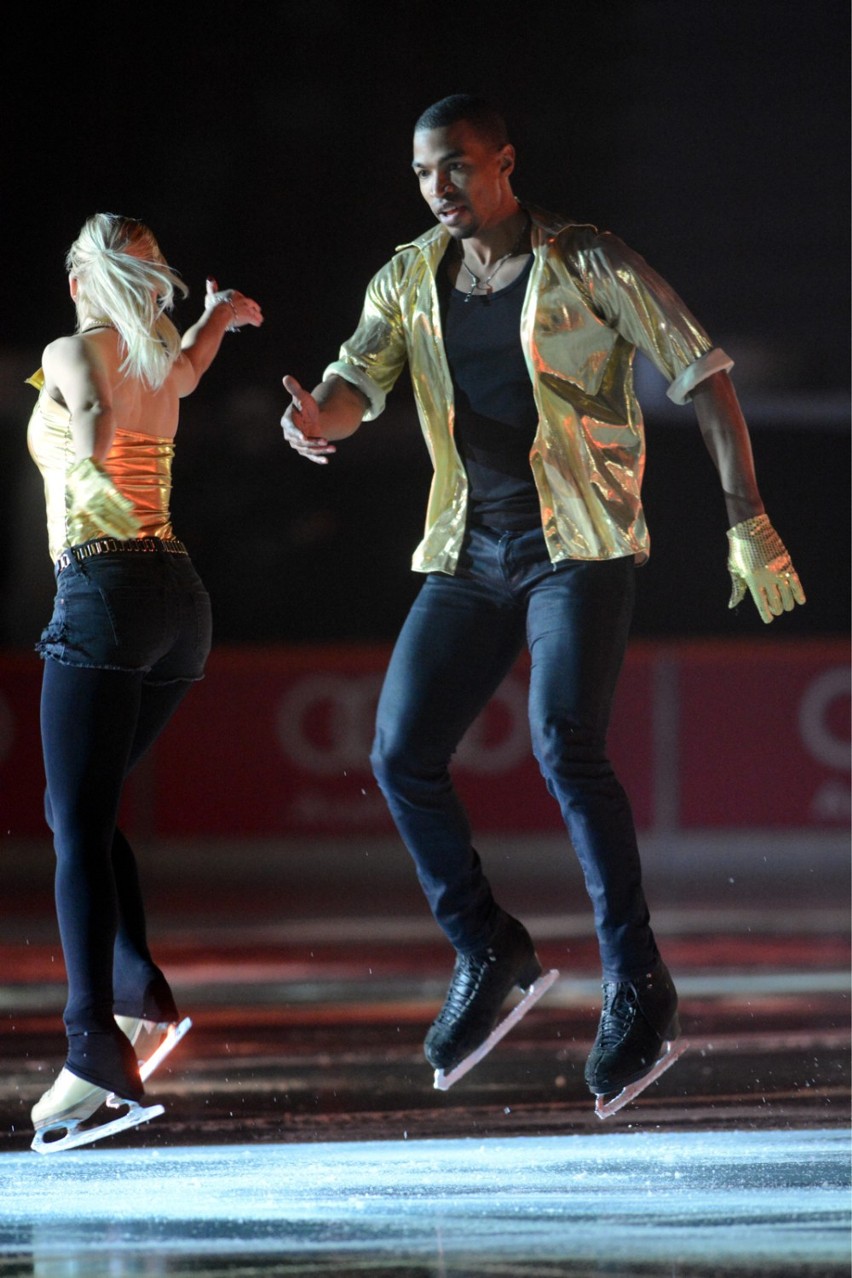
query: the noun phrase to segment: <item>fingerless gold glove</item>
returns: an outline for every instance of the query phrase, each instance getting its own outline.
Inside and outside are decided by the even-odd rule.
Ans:
[[[741,522],[729,529],[727,534],[729,551],[727,565],[732,581],[732,590],[728,607],[734,609],[742,600],[749,589],[763,621],[767,624],[784,611],[791,611],[796,603],[804,605],[806,598],[789,554],[765,513]]]
[[[139,534],[140,524],[133,512],[133,503],[121,494],[111,479],[96,460],[90,457],[78,462],[66,475],[66,497],[69,544],[76,545],[100,535],[112,536],[121,540],[131,539]]]

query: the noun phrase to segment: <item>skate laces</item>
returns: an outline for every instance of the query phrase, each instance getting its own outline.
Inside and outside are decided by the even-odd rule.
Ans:
[[[604,995],[598,1035],[598,1046],[604,1050],[619,1044],[634,1021],[638,1002],[638,995],[634,986],[628,982],[604,984]]]
[[[447,1019],[453,1020],[466,1010],[472,1000],[480,990],[496,957],[490,949],[482,957],[458,955],[452,980],[442,1009],[438,1018],[441,1022]]]

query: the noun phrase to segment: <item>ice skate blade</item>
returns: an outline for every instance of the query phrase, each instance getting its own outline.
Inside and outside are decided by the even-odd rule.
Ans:
[[[483,1043],[454,1067],[446,1073],[441,1069],[435,1069],[433,1085],[435,1089],[446,1091],[486,1056],[493,1048],[548,990],[560,975],[558,969],[552,969],[539,977],[527,990],[524,996],[509,1013],[495,1028]]]
[[[687,1050],[688,1044],[684,1039],[676,1042],[664,1042],[664,1051],[650,1071],[640,1079],[624,1088],[607,1101],[604,1095],[596,1095],[595,1114],[602,1120],[616,1113],[634,1099],[673,1065],[680,1056]]]
[[[140,1077],[144,1083],[177,1045],[192,1026],[191,1018],[187,1017],[176,1025],[170,1025],[162,1041],[152,1054],[140,1066]]]
[[[65,1151],[91,1143],[153,1119],[165,1112],[163,1105],[156,1105],[144,1108],[135,1102],[119,1101],[116,1103],[129,1105],[127,1113],[109,1122],[85,1129],[81,1128],[81,1120],[70,1119],[52,1126],[48,1124],[36,1133],[30,1147],[41,1155]],[[47,1139],[51,1132],[66,1128],[66,1136],[52,1140]]]
[[[176,1025],[170,1025],[162,1041],[152,1054],[145,1061],[140,1064],[139,1071],[141,1081],[145,1082],[150,1076],[177,1045],[191,1027],[193,1022],[187,1017]],[[111,1108],[117,1108],[126,1102],[116,1097],[116,1093],[109,1093],[106,1099],[107,1106]]]

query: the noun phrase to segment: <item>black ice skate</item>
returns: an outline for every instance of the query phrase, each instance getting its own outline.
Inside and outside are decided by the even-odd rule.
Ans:
[[[614,1114],[637,1096],[671,1066],[686,1049],[687,1042],[674,1043],[680,1031],[677,1011],[678,1001],[675,988],[664,963],[635,982],[603,982],[603,1004],[597,1036],[585,1068],[585,1080],[596,1097],[595,1113],[602,1119]]]
[[[434,1086],[440,1090],[446,1090],[478,1063],[530,1009],[560,975],[556,969],[544,973],[526,929],[511,916],[504,914],[489,947],[473,955],[458,954],[450,986],[443,1006],[427,1035],[424,1046],[426,1058],[435,1069]],[[504,1001],[515,985],[525,991],[525,996],[497,1026],[497,1020]]]

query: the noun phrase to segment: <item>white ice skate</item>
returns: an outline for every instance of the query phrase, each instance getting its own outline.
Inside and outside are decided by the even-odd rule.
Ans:
[[[136,1052],[142,1082],[146,1081],[155,1070],[177,1045],[192,1026],[191,1018],[186,1017],[178,1023],[158,1023],[140,1018],[116,1015],[115,1020],[120,1029],[129,1039]]]
[[[595,1114],[602,1120],[613,1115],[633,1100],[672,1066],[688,1047],[687,1041],[683,1039],[664,1042],[662,1053],[648,1072],[639,1079],[625,1087],[608,1100],[604,1094],[596,1095]]]
[[[58,1152],[88,1144],[151,1120],[165,1113],[163,1105],[144,1106],[86,1082],[64,1068],[53,1085],[34,1107],[32,1113],[35,1134],[31,1147],[41,1154]],[[115,1020],[136,1050],[141,1081],[145,1082],[188,1031],[192,1023],[188,1017],[177,1024],[152,1022],[141,1018],[116,1016]],[[105,1123],[83,1126],[103,1104],[112,1110],[127,1106],[127,1112]]]
[[[560,974],[557,969],[552,969],[537,978],[528,988],[524,996],[476,1049],[465,1057],[448,1072],[438,1068],[434,1072],[434,1089],[446,1091],[485,1057],[494,1047],[527,1013],[539,1000],[558,978]]]
[[[42,1154],[54,1153],[85,1145],[148,1121],[164,1113],[163,1105],[144,1107],[137,1102],[117,1097],[80,1078],[64,1067],[54,1084],[40,1099],[32,1109],[32,1120],[36,1131],[30,1148]],[[104,1104],[113,1109],[128,1106],[126,1113],[105,1123],[83,1126]]]

